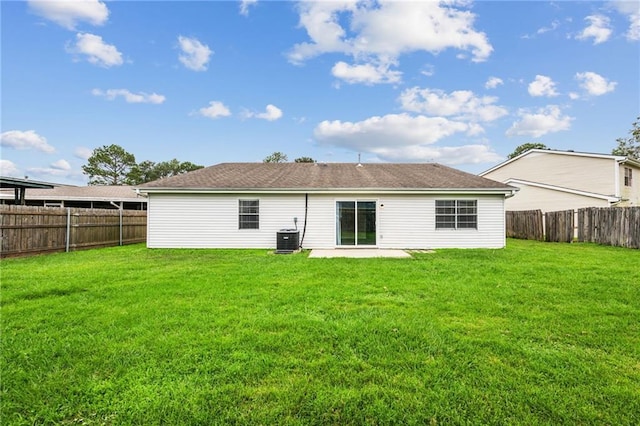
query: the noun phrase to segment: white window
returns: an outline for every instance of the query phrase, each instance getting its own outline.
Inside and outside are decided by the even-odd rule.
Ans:
[[[239,200],[239,229],[259,229],[259,200]]]
[[[629,187],[632,186],[632,169],[630,168],[625,167],[624,170],[624,185]]]
[[[436,229],[477,229],[477,200],[436,200]]]

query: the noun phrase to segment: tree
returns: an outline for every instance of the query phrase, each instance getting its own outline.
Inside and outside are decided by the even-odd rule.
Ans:
[[[633,124],[633,128],[631,129],[629,133],[631,136],[627,138],[620,138],[616,139],[618,146],[612,150],[612,155],[617,155],[631,157],[635,159],[640,159],[640,115]]]
[[[548,149],[547,146],[541,143],[526,143],[516,147],[516,148],[512,153],[508,155],[508,159],[511,159],[516,157],[527,151],[528,151],[532,149]]]
[[[88,164],[82,166],[83,173],[89,176],[89,185],[121,185],[129,183],[129,174],[136,165],[135,156],[128,152],[118,145],[113,144],[108,146],[104,146],[94,149],[88,160]]]
[[[138,164],[131,170],[128,180],[130,184],[135,185],[144,183],[159,179],[177,175],[202,168],[204,167],[187,161],[185,162],[181,162],[174,158],[173,160],[156,163],[152,161],[144,161]]]
[[[268,156],[264,158],[263,162],[266,163],[281,163],[289,161],[287,155],[281,152],[274,152]]]
[[[137,185],[155,180],[178,175],[200,169],[205,166],[200,166],[187,161],[181,162],[174,158],[173,160],[167,161],[162,161],[158,163],[151,161],[144,161],[132,168],[128,180],[130,185]]]
[[[128,176],[128,180],[131,185],[135,185],[144,183],[156,180],[156,170],[155,172],[156,163],[152,161],[146,160],[135,165],[131,170]]]
[[[193,163],[189,162],[181,162],[174,158],[173,160],[161,162],[156,164],[154,170],[155,171],[154,180],[178,175],[202,168],[202,165],[197,165]]]
[[[304,156],[302,157],[301,157],[294,159],[294,162],[299,163],[314,163],[316,162],[313,158]]]

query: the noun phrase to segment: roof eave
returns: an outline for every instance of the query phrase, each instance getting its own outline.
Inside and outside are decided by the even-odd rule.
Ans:
[[[640,168],[640,160],[637,160],[630,157],[625,157],[622,159],[618,160],[618,163],[623,164],[629,164]]]
[[[188,194],[220,194],[243,193],[288,194],[302,194],[306,193],[325,194],[354,193],[373,194],[415,194],[434,193],[441,194],[445,193],[462,194],[475,194],[479,193],[488,194],[508,194],[518,190],[517,188],[505,186],[497,188],[157,188],[139,188],[139,192],[148,194],[155,193]]]

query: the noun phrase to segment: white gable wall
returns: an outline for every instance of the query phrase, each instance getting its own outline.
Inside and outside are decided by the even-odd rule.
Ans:
[[[308,198],[307,227],[303,243],[304,248],[335,248],[336,201],[355,200],[377,201],[377,248],[500,248],[505,246],[504,195],[485,195],[471,196],[387,194],[374,195],[362,194],[318,194],[311,193]],[[170,194],[150,193],[148,203],[148,221],[147,244],[149,248],[275,248],[277,230],[294,227],[293,217],[297,217],[301,238],[304,226],[305,208],[305,194]],[[478,199],[478,230],[435,230],[435,199]],[[238,230],[238,199],[260,199],[260,230]]]
[[[551,152],[531,152],[514,161],[487,173],[481,176],[505,183],[509,179],[519,179],[578,190],[612,196],[616,195],[616,183],[618,176],[617,162],[613,159],[585,156],[558,154]]]

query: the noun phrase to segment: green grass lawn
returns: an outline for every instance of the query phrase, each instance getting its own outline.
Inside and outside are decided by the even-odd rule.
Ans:
[[[1,425],[14,424],[366,424],[550,424],[638,424],[640,420],[640,251],[584,244],[555,244],[510,240],[505,250],[440,250],[433,254],[414,254],[414,259],[308,259],[306,253],[276,256],[265,250],[149,250],[139,245],[1,261]]]

